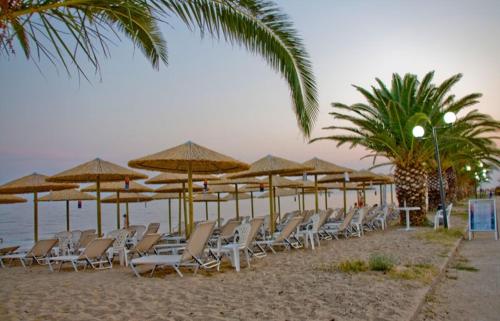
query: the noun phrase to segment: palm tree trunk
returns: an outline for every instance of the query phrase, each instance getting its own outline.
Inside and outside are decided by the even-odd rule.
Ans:
[[[437,169],[434,169],[427,172],[428,200],[429,198],[429,209],[434,210],[441,204],[440,193],[439,180],[438,176]],[[443,172],[443,185],[445,192],[446,196],[448,196],[448,181],[447,177],[446,172]]]
[[[451,203],[456,202],[457,198],[457,176],[455,171],[453,167],[450,167],[445,171],[446,175],[446,179],[448,187],[448,190],[446,194],[447,203]]]
[[[418,211],[412,211],[410,215],[411,226],[422,226],[426,221],[426,204],[425,196],[427,185],[427,174],[421,165],[417,164],[413,164],[405,167],[399,165],[397,166],[394,174],[396,187],[396,194],[398,201],[400,207],[406,202],[407,207],[419,207],[422,209]],[[401,224],[405,224],[405,213],[401,210],[400,219]]]

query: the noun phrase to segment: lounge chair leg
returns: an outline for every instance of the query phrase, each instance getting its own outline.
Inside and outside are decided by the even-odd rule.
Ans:
[[[174,265],[173,267],[176,271],[180,277],[183,277],[183,275],[177,266]]]
[[[50,272],[54,272],[52,267],[50,259],[47,259],[47,263],[49,267]]]
[[[26,270],[26,265],[23,258],[20,258],[20,261],[24,269]]]
[[[75,263],[75,261],[71,261],[73,267],[76,273],[77,271],[78,273],[77,267]]]
[[[140,276],[137,270],[136,269],[134,264],[132,263],[130,263],[130,266],[136,276],[136,277],[140,277]]]
[[[5,266],[2,259],[0,259],[0,266],[1,268],[5,268]]]

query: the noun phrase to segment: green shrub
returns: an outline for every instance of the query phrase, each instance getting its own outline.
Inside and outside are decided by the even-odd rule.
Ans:
[[[368,267],[365,261],[359,260],[348,260],[340,262],[337,266],[337,270],[346,273],[356,273],[365,271],[369,268]]]
[[[370,257],[369,262],[369,266],[371,270],[376,271],[382,271],[386,272],[391,270],[394,266],[395,265],[395,261],[392,257],[382,254],[375,254]]]

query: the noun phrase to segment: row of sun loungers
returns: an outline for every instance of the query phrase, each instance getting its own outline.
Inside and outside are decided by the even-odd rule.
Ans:
[[[320,241],[356,236],[361,237],[367,231],[385,229],[387,219],[393,215],[391,209],[370,208],[350,209],[345,215],[341,209],[333,210],[296,212],[286,213],[273,233],[269,230],[269,217],[246,218],[242,220],[230,219],[219,229],[215,229],[216,221],[198,222],[188,241],[179,236],[158,234],[159,224],[154,222],[147,227],[133,226],[126,229],[112,231],[103,238],[98,238],[94,230],[57,233],[54,239],[38,241],[31,250],[25,253],[17,253],[15,247],[8,249],[4,248],[0,254],[0,263],[3,268],[7,261],[19,260],[24,268],[35,262],[42,265],[47,265],[52,272],[54,265],[59,265],[59,271],[64,264],[70,264],[76,272],[80,267],[98,269],[112,268],[114,259],[117,255],[124,264],[130,266],[136,277],[148,271],[153,274],[155,270],[164,267],[171,267],[182,277],[181,268],[190,267],[196,272],[200,269],[220,269],[220,264],[224,257],[228,257],[236,270],[240,271],[240,253],[242,252],[249,267],[252,258],[263,258],[269,250],[274,254],[279,246],[285,249],[320,246]]]

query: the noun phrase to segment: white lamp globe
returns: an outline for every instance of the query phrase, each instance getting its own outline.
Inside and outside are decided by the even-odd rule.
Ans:
[[[465,169],[467,170],[465,171],[471,171],[471,166],[470,165],[466,165]]]
[[[483,164],[480,160],[479,165],[479,167],[482,168],[483,166]]]
[[[415,126],[412,131],[413,136],[417,138],[420,138],[424,136],[425,131],[423,127],[421,126]]]
[[[444,119],[445,123],[450,124],[454,123],[456,121],[456,117],[455,113],[451,112],[448,112],[444,114]]]

